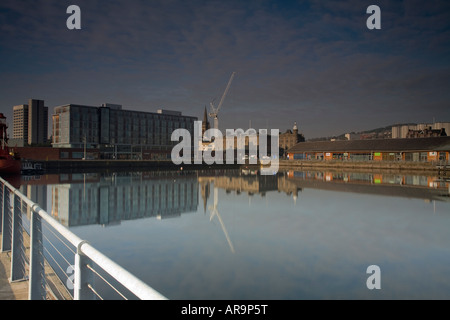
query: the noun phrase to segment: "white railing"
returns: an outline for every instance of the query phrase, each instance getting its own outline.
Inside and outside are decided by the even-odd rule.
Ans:
[[[67,268],[62,267],[60,263],[56,263],[55,272],[59,270],[66,278],[59,276],[61,283],[66,285],[67,292],[74,300],[82,300],[103,299],[101,290],[105,288],[113,289],[121,298],[127,299],[128,290],[137,298],[145,300],[167,300],[165,297],[97,250],[86,241],[81,239],[6,181],[0,177],[0,189],[1,213],[0,226],[2,241],[2,246],[0,252],[11,252],[11,282],[29,280],[28,299],[33,300],[39,300],[46,299],[48,288],[47,273],[45,268],[52,265],[47,260],[57,261],[55,252],[60,255],[62,250],[49,240],[49,236],[42,232],[44,226],[49,230],[53,238],[57,239],[63,243],[59,247],[68,247],[69,257],[58,257],[67,263]],[[29,254],[24,239],[24,231],[29,233]],[[119,289],[112,282],[117,283],[123,288]],[[28,219],[23,217],[26,210]],[[73,265],[69,260],[74,259]],[[73,294],[69,293],[73,288]]]

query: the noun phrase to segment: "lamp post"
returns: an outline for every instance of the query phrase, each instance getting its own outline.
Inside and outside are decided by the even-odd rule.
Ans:
[[[86,134],[85,134],[83,139],[84,141],[84,156],[83,160],[86,160],[86,145],[87,141]]]

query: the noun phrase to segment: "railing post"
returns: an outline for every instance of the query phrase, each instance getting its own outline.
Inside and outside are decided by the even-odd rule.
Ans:
[[[3,205],[4,201],[3,196],[5,189],[5,185],[4,183],[0,181],[1,186],[0,187],[1,194],[0,197],[0,202],[1,200],[0,207],[0,232],[3,232]]]
[[[9,202],[10,202],[8,198],[11,194],[5,184],[3,184],[2,207],[2,246],[0,252],[7,252],[11,251],[11,232],[12,230],[10,209]]]
[[[30,259],[29,282],[29,300],[46,300],[45,278],[44,255],[43,249],[42,232],[42,223],[40,215],[35,211],[34,206],[31,210],[30,233]]]
[[[87,241],[83,241],[78,244],[77,249],[75,256],[74,286],[74,300],[95,300],[95,295],[89,287],[89,285],[92,285],[93,278],[93,274],[89,270],[87,266],[92,263],[91,259],[87,256],[81,252],[81,246]]]
[[[14,193],[13,198],[12,231],[12,237],[11,260],[11,282],[18,281],[26,280],[25,263],[25,250],[23,238],[22,214],[20,209],[16,202],[18,198]]]

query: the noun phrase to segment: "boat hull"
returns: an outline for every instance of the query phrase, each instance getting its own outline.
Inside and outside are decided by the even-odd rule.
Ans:
[[[0,173],[5,174],[20,174],[21,172],[21,162],[20,160],[12,159],[0,159]]]

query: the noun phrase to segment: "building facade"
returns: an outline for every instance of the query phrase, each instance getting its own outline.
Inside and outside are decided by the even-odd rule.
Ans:
[[[424,124],[426,123],[418,124],[414,124],[396,125],[392,126],[392,139],[402,138],[406,138],[411,137],[411,132],[413,132],[412,135],[416,135],[416,137],[421,136],[420,131],[427,131],[432,132],[429,130],[435,131],[439,131],[443,129],[446,133],[450,133],[450,122],[435,122],[431,124]]]
[[[354,140],[346,141],[330,141],[308,142],[300,143],[288,150],[288,156],[289,160],[339,160],[362,161],[421,161],[425,162],[432,161],[450,162],[450,137],[428,137],[429,138],[395,139]]]
[[[100,107],[69,104],[54,108],[53,118],[53,137],[52,146],[56,148],[69,148],[98,149],[100,158],[111,159],[169,159],[173,147],[179,141],[171,141],[171,135],[174,130],[180,128],[186,129],[193,135],[195,117],[183,116],[181,112],[163,110],[159,110],[155,113],[127,110],[123,110],[121,105],[104,104]],[[87,155],[83,154],[75,157],[81,158]]]
[[[432,137],[436,137],[447,136],[445,129],[446,128],[436,129],[432,129],[432,127],[428,127],[428,128],[416,130],[409,130],[406,138],[417,138]]]
[[[299,133],[298,127],[296,122],[295,122],[292,130],[288,130],[284,133],[280,133],[279,138],[279,147],[286,151],[296,145],[297,143],[306,141],[303,135]]]
[[[18,105],[13,107],[13,139],[14,139],[23,146],[28,144],[28,107],[27,103],[22,105]]]
[[[43,100],[30,99],[28,104],[18,105],[13,107],[13,137],[20,145],[33,144],[45,144],[48,140],[48,107],[46,107]]]

